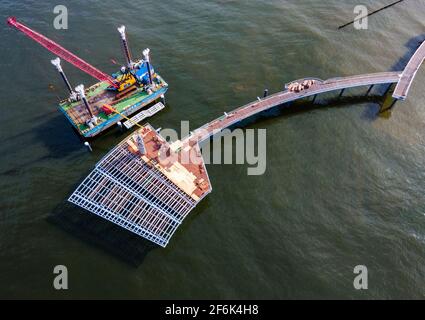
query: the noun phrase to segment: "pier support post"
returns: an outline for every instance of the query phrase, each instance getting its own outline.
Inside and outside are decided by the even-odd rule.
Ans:
[[[317,94],[313,96],[312,104],[313,103],[314,104],[316,100],[317,96]]]
[[[339,99],[340,98],[343,96],[345,89],[342,89],[339,95]]]
[[[268,89],[265,89],[263,94],[263,98],[266,98],[268,95]]]
[[[386,90],[383,95],[385,95],[383,96],[387,95],[390,90],[391,89],[393,84],[390,84]]]
[[[375,85],[371,85],[368,90],[366,94],[367,97],[373,88],[374,86]]]

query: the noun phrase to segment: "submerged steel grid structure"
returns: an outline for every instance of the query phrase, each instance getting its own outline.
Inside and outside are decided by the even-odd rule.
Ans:
[[[425,40],[415,52],[407,64],[401,75],[399,80],[393,93],[393,97],[397,99],[405,100],[415,77],[417,72],[425,59]]]
[[[70,197],[69,201],[97,215],[121,226],[163,247],[167,245],[171,237],[187,215],[198,204],[195,200],[182,191],[153,166],[148,165],[138,156],[131,153],[126,147],[125,143],[121,143],[104,157],[78,187]]]

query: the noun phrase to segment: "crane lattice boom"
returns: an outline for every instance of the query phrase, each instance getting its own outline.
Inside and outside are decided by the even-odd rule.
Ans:
[[[17,21],[15,17],[10,17],[7,19],[7,23],[22,32],[26,35],[40,44],[51,52],[63,59],[72,64],[81,70],[101,81],[105,81],[110,83],[113,87],[118,87],[117,81],[109,75],[104,73],[70,52],[61,46],[50,39],[37,32],[33,30],[21,23]]]

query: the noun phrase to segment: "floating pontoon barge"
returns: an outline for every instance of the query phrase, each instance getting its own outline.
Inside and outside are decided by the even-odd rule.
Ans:
[[[111,76],[104,73],[46,37],[17,21],[15,17],[8,17],[7,23],[20,31],[59,57],[70,63],[100,81],[86,90],[82,84],[74,88],[71,85],[62,68],[60,59],[56,58],[51,61],[61,76],[69,92],[69,97],[59,103],[59,108],[70,122],[80,136],[87,138],[94,137],[127,116],[134,114],[151,103],[159,99],[164,100],[168,85],[153,68],[150,59],[150,49],[143,50],[143,59],[136,61],[132,61],[124,26],[118,27],[126,64],[119,71]],[[116,112],[111,112],[110,109],[104,107],[105,104],[113,107]]]

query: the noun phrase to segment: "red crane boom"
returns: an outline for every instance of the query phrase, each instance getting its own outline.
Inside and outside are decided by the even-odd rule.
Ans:
[[[63,59],[72,64],[81,70],[99,80],[109,82],[113,86],[117,88],[118,86],[117,82],[114,78],[109,75],[104,73],[70,52],[61,46],[50,39],[37,32],[33,30],[21,23],[17,21],[15,17],[8,17],[7,22],[10,26],[14,27],[26,35],[40,44],[51,52]]]

